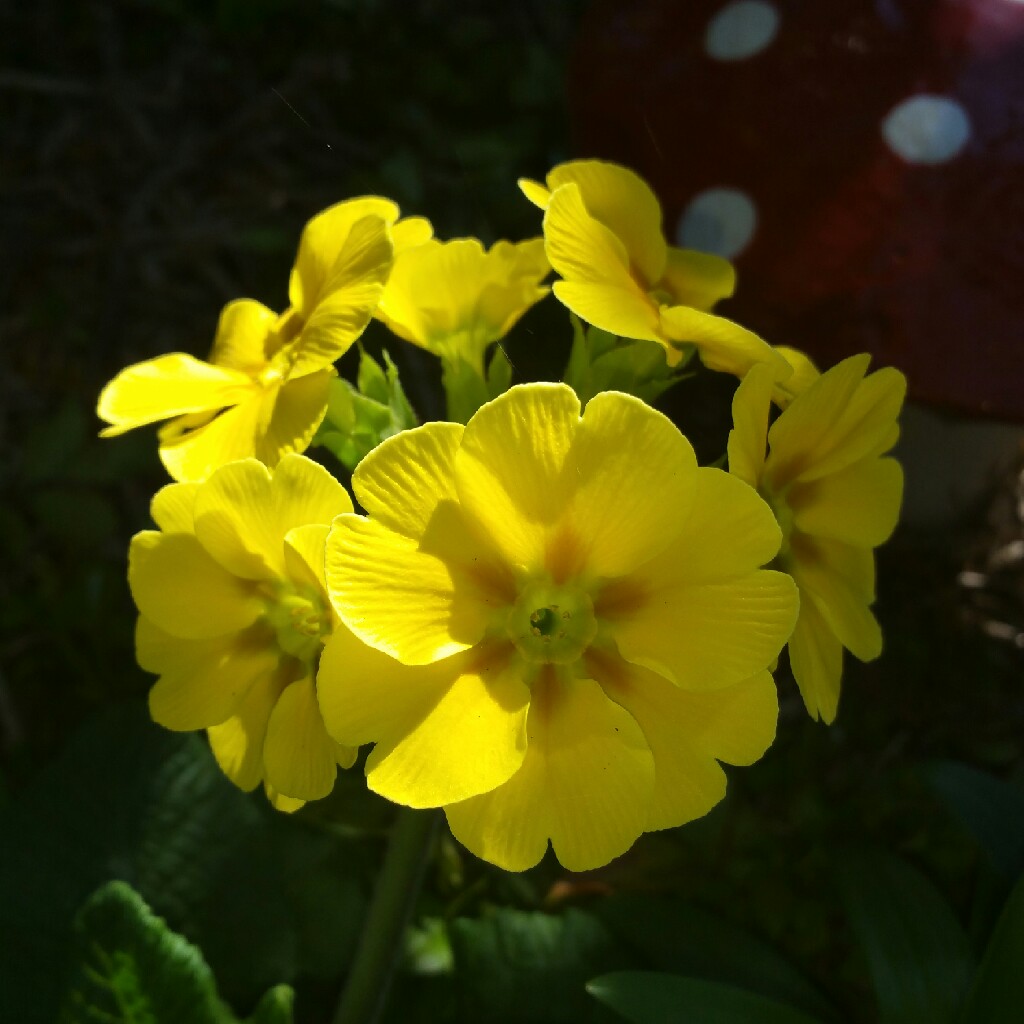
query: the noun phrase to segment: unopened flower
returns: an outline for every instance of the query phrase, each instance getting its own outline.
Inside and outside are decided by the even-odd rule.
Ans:
[[[239,461],[220,468],[204,483],[169,484],[156,494],[151,511],[159,530],[139,532],[131,541],[128,582],[140,613],[135,640],[139,665],[160,676],[149,695],[152,719],[173,730],[207,729],[214,755],[229,778],[243,790],[253,790],[262,780],[275,803],[286,811],[330,793],[338,766],[350,767],[356,752],[335,743],[325,731],[315,696],[315,674],[322,646],[336,623],[325,589],[323,574],[324,546],[332,518],[353,508],[345,490],[326,470],[301,455],[287,455],[272,472],[254,459]]]
[[[500,241],[486,251],[477,239],[467,238],[443,242],[434,239],[399,253],[376,314],[397,335],[440,356],[462,359],[482,374],[484,349],[505,336],[531,306],[545,296],[549,289],[539,283],[550,271],[541,238],[515,243]]]
[[[365,198],[337,204],[312,219],[304,230],[289,285],[290,308],[280,316],[253,299],[233,300],[223,309],[208,363],[181,352],[164,355],[126,368],[102,390],[96,412],[110,424],[101,434],[110,437],[143,425],[170,419],[159,432],[160,456],[172,478],[181,481],[201,481],[220,465],[253,455],[271,467],[286,453],[304,451],[326,413],[333,364],[364,330],[379,300],[391,268],[394,245],[418,244],[430,236],[430,224],[416,217],[396,223],[398,208],[387,199]]]
[[[882,649],[882,633],[870,607],[875,598],[874,548],[889,538],[898,520],[903,484],[902,467],[892,458],[883,457],[895,444],[899,431],[897,420],[905,394],[906,380],[899,371],[888,367],[865,376],[870,359],[866,354],[846,359],[807,386],[768,429],[772,384],[769,370],[755,366],[739,386],[733,401],[734,428],[728,443],[729,471],[757,489],[774,510],[784,536],[776,566],[793,575],[801,594],[800,615],[788,648],[792,670],[810,716],[833,722],[838,706],[844,646],[863,662],[878,657]]]
[[[324,650],[318,684],[323,719],[334,738],[348,745],[375,743],[366,765],[369,788],[396,802],[414,807],[443,806],[455,836],[478,856],[511,870],[522,870],[540,861],[550,840],[561,863],[574,871],[597,867],[625,851],[643,831],[676,826],[706,813],[725,793],[725,777],[718,761],[745,765],[759,759],[774,737],[778,701],[768,668],[790,634],[796,616],[797,592],[787,575],[758,568],[775,556],[782,536],[768,508],[751,488],[720,470],[697,467],[692,448],[671,422],[636,398],[606,391],[591,399],[582,418],[577,396],[565,385],[532,384],[516,387],[480,409],[467,424],[431,423],[388,439],[361,462],[353,476],[354,493],[369,516],[344,515],[334,522],[327,549],[328,592],[343,623]]]
[[[663,344],[669,366],[679,363],[688,344],[695,346],[703,362],[710,368],[742,376],[752,364],[763,361],[772,364],[777,380],[790,375],[789,364],[756,334],[723,317],[710,313],[715,303],[733,293],[736,278],[731,264],[718,256],[669,246],[663,236],[661,208],[651,189],[633,172],[616,164],[595,160],[581,160],[558,165],[547,175],[546,186],[524,178],[519,185],[530,200],[545,210],[544,233],[547,254],[553,268],[563,279],[552,286],[557,298],[583,320],[620,337],[653,340]]]

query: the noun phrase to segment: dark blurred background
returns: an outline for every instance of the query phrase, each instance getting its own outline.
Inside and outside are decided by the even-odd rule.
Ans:
[[[376,192],[431,220],[439,237],[522,238],[539,233],[539,218],[514,184],[572,156],[603,156],[630,163],[653,181],[674,179],[672,146],[707,154],[686,112],[714,110],[715,92],[676,90],[672,77],[690,65],[645,65],[636,21],[616,23],[617,5],[583,1],[445,4],[437,0],[101,0],[20,4],[0,1],[0,335],[5,363],[0,382],[0,811],[8,810],[6,844],[33,835],[43,879],[63,862],[46,845],[67,839],[31,830],[33,800],[52,808],[67,773],[119,743],[108,716],[139,704],[150,682],[132,658],[134,613],[124,578],[127,541],[148,523],[148,501],[164,480],[150,430],[101,443],[93,408],[100,387],[126,364],[173,350],[206,355],[219,309],[232,298],[248,295],[281,309],[299,231],[306,218],[339,199]],[[886,655],[868,667],[848,659],[839,721],[831,728],[809,722],[784,670],[779,740],[760,765],[731,775],[730,797],[706,821],[644,840],[626,857],[590,878],[567,878],[551,861],[523,880],[508,880],[446,845],[450,873],[428,882],[428,899],[439,914],[467,913],[490,903],[548,908],[583,905],[614,892],[684,897],[777,944],[854,1021],[872,1020],[869,984],[834,883],[831,852],[837,844],[868,844],[911,862],[929,877],[981,943],[999,908],[999,884],[979,894],[982,856],[929,782],[929,765],[952,760],[1015,786],[1024,779],[1022,462],[1011,446],[995,458],[966,442],[976,467],[974,489],[950,509],[916,516],[881,553],[879,615],[886,634]],[[571,335],[560,307],[550,301],[526,320],[508,349],[519,379],[560,374]],[[698,379],[679,386],[665,402],[709,461],[723,448],[731,381],[701,393]],[[622,67],[646,87],[661,74],[654,144],[631,159],[631,137],[597,101],[623,80]],[[870,348],[882,322],[858,301],[864,332],[850,328],[850,304],[814,305],[809,323]],[[391,340],[410,398],[429,416],[436,368]],[[235,1001],[251,1004],[258,982],[224,968],[232,959],[214,949],[209,956]],[[751,325],[786,332],[790,308],[753,303]],[[107,767],[108,794],[92,792],[92,812],[116,816],[118,767]],[[312,1006],[329,1006],[336,982],[329,965],[308,991]],[[745,128],[735,96],[722,123],[748,141],[764,127]],[[829,236],[818,224],[799,256],[810,263]],[[82,739],[104,714],[107,740]],[[937,457],[925,438],[907,461]],[[960,408],[949,430],[985,409]],[[342,795],[321,816],[343,820]],[[899,348],[881,346],[883,360],[899,364]],[[750,293],[764,299],[753,262]],[[765,151],[767,169],[787,153]],[[928,5],[901,5],[916,18]]]

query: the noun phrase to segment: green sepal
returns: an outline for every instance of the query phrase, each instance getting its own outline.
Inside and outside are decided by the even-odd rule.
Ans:
[[[504,392],[511,386],[513,369],[503,346],[498,344],[485,370],[466,359],[455,349],[441,353],[442,379],[447,401],[447,414],[450,421],[466,424],[480,407]]]
[[[350,471],[374,448],[388,437],[417,425],[418,421],[401,385],[398,370],[385,349],[383,353],[383,367],[361,348],[356,386],[341,378],[332,380],[329,393],[327,413],[312,443],[327,448]]]
[[[563,380],[573,388],[583,405],[600,392],[612,390],[628,393],[651,403],[671,386],[688,376],[682,370],[692,356],[692,348],[676,368],[669,368],[663,346],[654,341],[623,339],[590,325],[585,326],[575,315],[570,314],[573,327],[573,344]]]
[[[60,1024],[175,1024],[184,1020],[194,1024],[239,1024],[239,1019],[219,997],[213,975],[198,948],[168,928],[129,884],[114,880],[100,887],[86,902],[75,919],[75,957],[71,981],[59,1017]],[[247,1024],[291,1024],[293,993],[287,985],[276,986],[265,994]]]

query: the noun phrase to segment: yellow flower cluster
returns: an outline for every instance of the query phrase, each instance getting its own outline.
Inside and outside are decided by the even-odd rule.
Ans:
[[[626,851],[643,832],[673,827],[705,814],[725,795],[724,764],[750,765],[774,740],[778,705],[772,672],[784,646],[809,714],[831,723],[837,710],[843,647],[864,661],[881,653],[881,634],[874,616],[874,548],[888,538],[898,518],[903,474],[891,457],[906,381],[892,368],[866,375],[868,356],[851,358],[822,374],[797,350],[773,346],[712,309],[736,287],[733,268],[720,258],[667,245],[656,198],[632,171],[601,161],[574,161],[519,186],[543,212],[543,238],[485,248],[476,239],[435,240],[429,223],[376,196],[342,202],[310,220],[302,235],[283,314],[244,298],[225,307],[207,363],[178,352],[128,367],[103,390],[98,407],[110,435],[160,420],[160,455],[175,480],[153,498],[154,529],[132,539],[128,578],[139,613],[137,651],[140,664],[160,677],[149,695],[152,718],[171,729],[206,729],[220,767],[243,790],[260,785],[283,811],[325,796],[365,743],[368,786],[399,805],[443,808],[454,835],[475,854],[512,871],[534,866],[551,845],[562,864],[575,871],[597,867]],[[726,470],[698,466],[691,444],[668,419],[634,396],[607,390],[582,403],[564,383],[503,384],[494,400],[464,402],[466,423],[434,422],[386,437],[356,466],[351,485],[363,515],[328,471],[302,455],[326,415],[337,361],[375,317],[398,336],[485,380],[484,353],[549,291],[542,282],[553,267],[555,297],[586,323],[622,338],[655,341],[673,368],[695,353],[707,367],[738,376]]]

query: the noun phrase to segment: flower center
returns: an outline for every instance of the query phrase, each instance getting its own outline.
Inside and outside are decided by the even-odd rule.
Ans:
[[[277,644],[282,651],[303,661],[312,662],[319,650],[324,638],[330,631],[330,624],[324,603],[316,594],[289,588],[268,604],[267,619],[276,634]]]
[[[508,633],[519,652],[530,661],[538,663],[570,664],[580,658],[597,633],[597,624],[591,599],[585,591],[571,585],[558,585],[544,581],[530,584],[522,590],[507,619]]]

